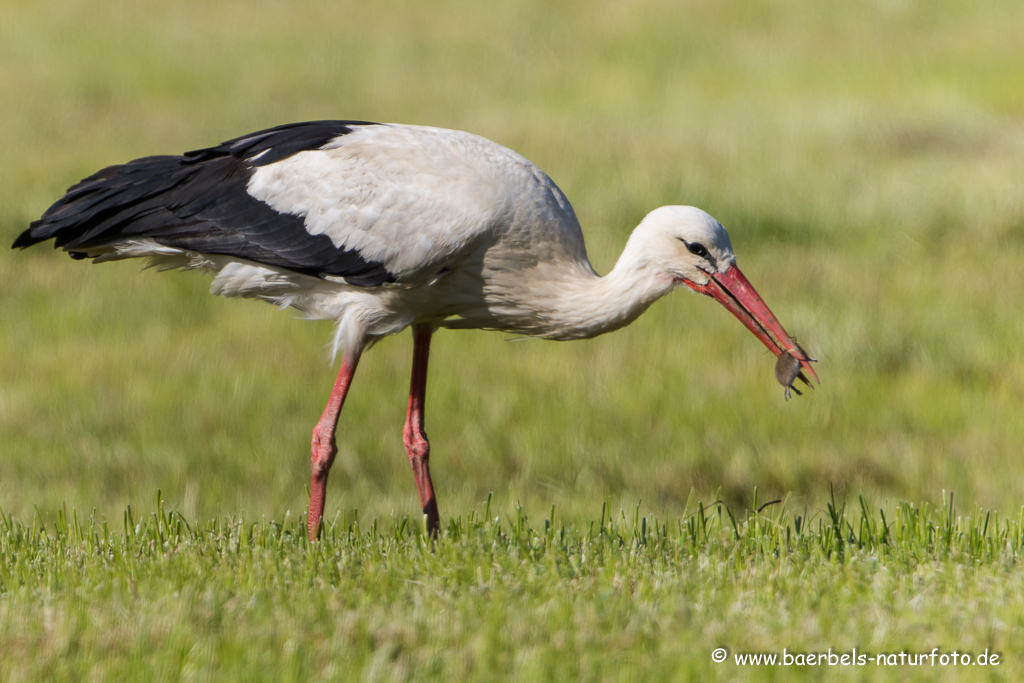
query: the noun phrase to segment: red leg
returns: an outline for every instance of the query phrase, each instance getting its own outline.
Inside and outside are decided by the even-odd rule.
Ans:
[[[436,538],[439,532],[439,514],[428,466],[430,446],[424,427],[424,409],[429,349],[433,329],[428,325],[419,325],[413,328],[414,346],[412,372],[407,418],[403,433],[405,446],[415,479],[423,512],[427,518],[427,524],[430,535]]]
[[[328,474],[337,453],[335,434],[339,415],[359,360],[359,354],[345,356],[328,402],[321,417],[312,432],[311,477],[308,523],[309,538],[312,543],[319,536],[324,508]]]

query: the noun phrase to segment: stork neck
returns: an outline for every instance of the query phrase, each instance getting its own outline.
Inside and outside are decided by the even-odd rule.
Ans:
[[[585,272],[577,270],[568,272],[559,297],[557,317],[561,333],[550,336],[563,339],[589,338],[618,329],[632,322],[657,300],[674,289],[677,284],[671,278],[656,274],[655,270],[648,267],[632,240],[626,247],[612,271],[602,278],[589,269]]]

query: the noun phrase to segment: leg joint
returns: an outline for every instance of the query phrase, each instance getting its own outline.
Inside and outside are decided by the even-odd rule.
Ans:
[[[406,434],[404,443],[408,456],[410,460],[421,460],[425,462],[429,459],[430,446],[425,434],[418,434],[414,435]]]
[[[334,460],[337,453],[337,447],[333,432],[326,436],[322,433],[319,425],[313,430],[311,446],[311,458],[314,470],[329,470]]]

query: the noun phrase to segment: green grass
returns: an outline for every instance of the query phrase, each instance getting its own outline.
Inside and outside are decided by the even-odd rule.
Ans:
[[[1024,502],[1024,478],[1017,476],[1024,435],[1024,325],[1024,70],[1018,49],[1024,6],[1015,1],[904,3],[516,2],[112,2],[4,0],[0,15],[0,238],[10,242],[73,182],[107,164],[154,153],[181,153],[276,123],[322,118],[355,118],[463,128],[510,146],[546,169],[575,204],[597,270],[609,270],[633,225],[658,204],[697,204],[724,221],[742,267],[788,330],[819,359],[820,388],[787,404],[772,375],[772,357],[733,318],[707,299],[678,295],[661,302],[627,330],[586,342],[507,341],[501,334],[441,332],[433,345],[427,419],[442,520],[463,519],[460,534],[423,556],[411,540],[381,542],[328,541],[321,557],[371,558],[394,573],[380,588],[343,563],[323,589],[309,571],[285,593],[284,584],[312,555],[297,539],[280,571],[255,558],[261,585],[202,533],[170,550],[148,549],[139,593],[120,592],[117,571],[108,580],[79,542],[53,536],[66,509],[84,511],[97,522],[120,519],[129,505],[147,520],[157,489],[185,520],[276,520],[293,530],[304,510],[310,433],[334,380],[325,349],[333,329],[257,303],[215,299],[195,274],[142,272],[135,262],[90,267],[42,247],[0,254],[0,507],[36,551],[42,576],[82,562],[80,578],[48,587],[4,579],[0,678],[30,678],[36,650],[77,642],[68,678],[116,661],[127,679],[153,662],[185,662],[153,677],[204,678],[223,643],[222,674],[267,661],[298,678],[329,666],[371,679],[403,661],[432,666],[426,653],[473,647],[482,672],[522,671],[558,651],[552,671],[615,674],[615,662],[634,662],[650,680],[707,671],[711,643],[764,647],[1000,647],[1008,658],[1020,634],[1019,543],[992,555],[945,555],[933,546],[880,543],[828,558],[801,548],[734,567],[736,543],[724,524],[687,560],[682,540],[646,564],[609,564],[576,585],[566,573],[536,579],[544,561],[516,564],[515,544],[499,543],[482,566],[469,516],[494,491],[491,514],[507,522],[520,508],[538,535],[550,508],[582,544],[601,502],[675,527],[700,499],[748,510],[752,496],[786,499],[794,533],[796,514],[864,496],[892,522],[911,501],[936,528],[953,492],[959,507],[1015,520]],[[416,495],[400,440],[412,343],[402,334],[366,355],[340,422],[340,452],[329,481],[328,516],[383,528],[416,512]],[[446,577],[502,566],[502,600],[464,603],[468,612],[445,612]],[[655,601],[631,603],[613,590],[616,574],[624,584],[662,585]],[[554,621],[561,615],[591,636],[574,640]],[[0,557],[5,576],[27,559],[21,551]],[[44,640],[58,628],[74,628],[78,639]],[[276,529],[257,521],[253,535],[278,538]],[[53,672],[66,651],[47,650]],[[373,637],[346,641],[349,626]],[[217,523],[228,539],[244,529]]]
[[[983,679],[1012,681],[1021,667],[1023,577],[1017,557],[1024,547],[1024,513],[1008,520],[980,510],[964,518],[953,509],[920,509],[904,503],[887,514],[860,498],[854,510],[832,503],[808,516],[779,501],[735,513],[721,504],[694,503],[684,518],[658,520],[635,511],[601,515],[585,524],[563,522],[553,508],[543,520],[494,514],[490,506],[450,520],[436,544],[409,518],[335,520],[318,544],[307,543],[302,518],[255,522],[235,518],[198,524],[162,506],[137,520],[129,507],[120,525],[63,511],[53,525],[25,524],[0,514],[0,643],[10,662],[4,672],[10,680],[152,679],[317,680],[751,680],[806,674],[889,680]],[[873,659],[859,667],[742,667],[734,655],[825,652],[824,642],[837,654],[857,650]],[[881,667],[873,661],[878,654],[933,652],[1000,655],[998,665],[983,667]],[[724,663],[713,663],[710,653],[721,646],[731,653]]]

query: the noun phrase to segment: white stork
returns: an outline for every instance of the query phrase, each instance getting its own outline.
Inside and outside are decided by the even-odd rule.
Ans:
[[[50,239],[76,259],[91,258],[96,262],[148,256],[158,267],[196,269],[213,274],[212,294],[228,297],[251,297],[294,308],[315,319],[332,319],[337,325],[333,351],[342,351],[341,367],[324,412],[313,430],[308,532],[313,541],[321,529],[328,472],[336,455],[336,423],[362,352],[379,339],[412,326],[414,343],[411,386],[403,439],[430,533],[437,535],[440,519],[428,467],[429,445],[424,428],[424,401],[430,340],[436,328],[489,329],[556,340],[589,338],[630,324],[656,300],[682,285],[718,300],[782,360],[799,361],[793,376],[817,378],[807,356],[787,333],[737,267],[728,234],[718,221],[694,207],[668,206],[651,211],[634,231],[613,270],[602,278],[589,263],[580,226],[567,198],[545,173],[517,153],[473,134],[436,128],[351,121],[317,121],[276,127],[180,156],[152,156],[103,169],[74,186],[16,239],[12,247],[23,248]]]

